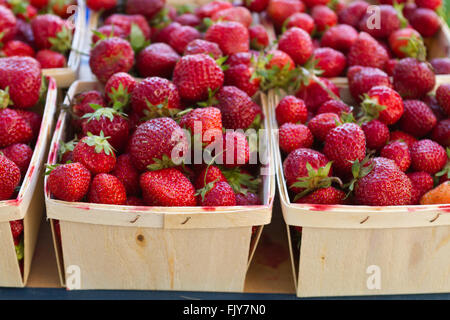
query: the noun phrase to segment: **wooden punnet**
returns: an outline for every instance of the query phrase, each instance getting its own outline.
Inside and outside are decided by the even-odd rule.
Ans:
[[[44,202],[43,185],[44,165],[50,140],[56,106],[57,90],[55,80],[47,76],[48,88],[45,108],[36,109],[35,111],[43,115],[40,131],[29,167],[25,177],[23,181],[17,198],[12,200],[0,201],[0,286],[5,287],[23,287],[26,283],[30,272],[30,268],[37,239],[39,229],[44,211]],[[10,221],[20,220],[24,219],[24,274],[22,275],[16,253],[10,226]]]
[[[265,167],[271,174],[262,177],[263,181],[260,192],[264,205],[207,208],[195,207],[136,207],[81,203],[71,203],[52,199],[47,188],[45,191],[47,218],[60,220],[62,240],[54,239],[61,281],[69,289],[128,289],[161,290],[222,291],[243,291],[246,272],[260,235],[262,227],[252,237],[252,226],[260,226],[270,223],[275,186],[271,153],[268,145],[269,160]],[[65,135],[70,123],[69,115],[63,111],[58,120],[50,151],[48,162],[55,164],[60,141],[64,141]],[[69,89],[68,98],[72,98],[77,93],[92,89],[103,90],[98,82],[77,81]],[[259,101],[266,111],[267,104],[265,95],[260,95]],[[269,145],[269,136],[264,137]],[[267,117],[264,126],[268,128]]]
[[[294,278],[297,296],[301,297],[320,296],[376,295],[450,292],[450,205],[427,205],[376,207],[367,206],[294,204],[290,202],[287,185],[283,175],[282,161],[277,138],[272,134],[275,160],[277,167],[277,178],[283,215],[286,223]],[[272,91],[269,95],[270,114],[272,130],[278,128],[274,110],[281,97]],[[348,88],[342,87],[340,97],[349,97]],[[293,227],[302,227],[301,235]]]

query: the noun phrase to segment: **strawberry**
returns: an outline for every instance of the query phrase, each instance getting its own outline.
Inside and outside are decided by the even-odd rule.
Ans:
[[[401,171],[406,172],[411,164],[411,157],[408,146],[405,142],[395,141],[384,146],[380,153],[381,157],[387,158],[395,161],[398,167]]]
[[[326,30],[323,35],[320,43],[322,47],[329,47],[342,52],[347,53],[351,47],[358,37],[358,33],[352,26],[345,24],[340,24],[331,27]]]
[[[318,78],[322,85],[315,81],[310,79],[309,84],[303,84],[297,92],[296,97],[303,99],[307,107],[309,112],[315,113],[318,107],[325,103],[327,101],[333,98],[330,94],[330,92],[334,94],[338,99],[340,95],[339,90],[335,84],[325,78]],[[329,90],[325,90],[321,85],[325,86]]]
[[[343,113],[351,113],[352,110],[353,109],[343,102],[339,100],[328,100],[319,107],[316,112],[317,115],[325,113],[334,113],[340,116]]]
[[[114,8],[117,4],[117,0],[87,0],[86,3],[86,4],[89,9],[97,11],[102,10],[108,10]]]
[[[311,11],[311,15],[314,20],[315,26],[317,31],[319,32],[323,32],[329,28],[337,24],[338,18],[335,12],[325,5],[318,5],[313,7]]]
[[[141,33],[144,37],[144,39],[149,40],[151,36],[151,30],[144,16],[140,14],[129,15],[121,14],[112,14],[105,20],[104,25],[112,25],[120,27],[125,33],[125,37],[131,37],[133,30],[133,26],[137,27],[137,33]]]
[[[133,196],[128,196],[125,205],[128,206],[136,206],[134,207],[141,206],[145,206],[145,203],[143,199]]]
[[[252,16],[250,12],[247,8],[243,7],[231,7],[217,12],[211,17],[212,21],[231,21],[238,22],[245,26],[247,28],[251,25],[252,21]]]
[[[17,186],[19,185],[21,178],[20,170],[18,166],[12,161],[3,155],[0,154],[0,201],[10,199],[13,195]]]
[[[108,80],[105,85],[105,92],[104,94],[106,102],[114,108],[118,110],[126,109],[130,101],[132,93],[137,84],[136,80],[132,76],[128,74],[123,72],[119,72],[111,76]]]
[[[437,142],[441,145],[445,147],[449,147],[450,145],[450,119],[445,119],[440,121],[439,121],[434,128],[431,134],[431,139]]]
[[[121,38],[125,39],[128,35],[127,32],[117,25],[103,25],[94,32],[93,31],[92,38],[92,43],[94,44],[101,40],[101,39],[115,37]]]
[[[219,59],[223,54],[219,47],[216,43],[207,41],[205,40],[198,39],[191,41],[186,47],[183,55],[201,54],[201,53],[209,55],[214,59]]]
[[[390,34],[389,39],[389,45],[392,51],[397,57],[401,58],[408,57],[412,57],[417,58],[419,53],[418,50],[419,48],[423,48],[423,44],[421,35],[415,30],[413,28],[407,27],[408,28],[399,29]]]
[[[390,79],[386,73],[379,69],[375,68],[354,66],[349,69],[348,76],[349,88],[351,93],[353,97],[356,101],[360,101],[362,96],[366,93],[372,88],[376,86],[382,86],[391,87]],[[359,71],[352,72],[355,68],[359,68]]]
[[[321,76],[326,77],[337,77],[342,73],[346,66],[346,59],[344,55],[340,52],[330,48],[318,48],[313,51],[313,56],[317,61],[317,68],[322,71]]]
[[[148,20],[150,20],[156,16],[163,8],[165,4],[165,0],[127,0],[126,3],[125,10],[128,15],[140,14],[144,16]]]
[[[429,173],[425,172],[414,172],[412,173],[408,173],[407,175],[410,180],[412,185],[411,196],[411,200],[410,204],[414,205],[418,205],[421,198],[424,194],[433,188],[434,184],[433,178]]]
[[[378,120],[371,120],[371,121],[363,123],[361,127],[363,129],[366,139],[366,144],[367,148],[372,149],[378,150],[382,148],[386,144],[389,139],[389,129],[386,124]]]
[[[244,91],[232,86],[225,86],[220,89],[216,97],[219,102],[216,107],[222,112],[222,121],[225,128],[234,130],[241,129],[245,130],[251,127],[254,128],[259,128],[263,116],[261,107],[251,100],[251,99]]]
[[[357,0],[352,2],[346,7],[340,11],[338,15],[339,17],[339,23],[349,25],[353,27],[357,27],[361,19],[365,14],[367,11],[368,6],[369,8],[369,3],[365,1],[363,1]]]
[[[254,193],[250,192],[245,193],[247,194],[240,193],[236,193],[235,195],[236,205],[239,206],[246,206],[257,205],[261,205],[262,203],[258,195]]]
[[[45,50],[41,50],[36,53],[36,59],[40,64],[42,69],[53,68],[64,68],[66,65],[66,59],[64,55],[58,52],[50,50],[44,49]]]
[[[205,36],[205,40],[216,43],[218,44],[224,55],[228,55],[239,52],[245,52],[249,51],[249,36],[248,29],[241,24],[237,22],[231,21],[225,21],[221,22],[218,22],[214,24],[206,31]]]
[[[293,27],[283,33],[279,40],[278,45],[278,49],[286,53],[293,59],[296,64],[301,65],[305,64],[310,57],[312,56],[313,52],[313,47],[311,38],[309,34],[305,31],[297,27]]]
[[[91,50],[89,64],[92,71],[103,84],[114,74],[120,72],[128,72],[132,67],[134,63],[134,52],[129,42],[123,39],[115,37],[107,38],[96,43],[95,45]]]
[[[173,153],[177,151],[179,152],[187,149],[187,142],[185,134],[179,125],[174,120],[164,117],[150,120],[145,122],[137,127],[129,142],[129,152],[132,158],[134,164],[139,171],[144,171],[148,168],[156,170],[172,165],[172,156],[181,156]]]
[[[88,192],[91,180],[91,174],[87,168],[80,163],[75,162],[75,163],[66,164],[54,166],[50,166],[50,172],[45,173],[49,175],[47,185],[48,188],[55,199],[72,202],[76,202],[81,201]]]
[[[433,141],[428,139],[424,139],[416,142],[410,147],[411,157],[412,163],[411,164],[413,171],[424,171],[429,173],[434,174],[439,171],[445,166],[447,159],[447,155],[445,149],[437,143]]]
[[[174,68],[177,62],[180,58],[179,54],[173,49],[168,45],[164,43],[155,43],[148,46],[139,53],[137,57],[136,65],[139,75],[146,77],[158,76],[166,78],[170,78],[172,74]]]
[[[166,206],[170,207],[185,206],[196,206],[195,190],[192,184],[179,170],[172,168],[168,168],[155,171],[147,172],[141,175],[140,180],[140,185],[143,192],[143,197],[146,204],[150,206]]]
[[[244,6],[246,6],[250,11],[255,12],[259,12],[257,13],[264,11],[267,7],[269,3],[269,0],[247,0],[243,1]]]
[[[222,137],[223,141],[223,153],[217,155],[216,164],[223,164],[225,167],[230,168],[238,167],[244,165],[248,163],[250,156],[249,144],[245,135],[238,131],[233,131],[227,130]]]
[[[279,141],[280,149],[287,154],[298,148],[310,148],[314,141],[313,135],[308,127],[302,124],[284,123],[279,129]]]
[[[202,54],[183,56],[176,64],[173,74],[173,82],[177,87],[181,98],[190,101],[199,101],[208,99],[209,92],[213,92],[222,86],[224,79],[224,73],[218,64],[209,55]]]
[[[56,15],[48,14],[40,15],[31,21],[31,25],[33,32],[35,42],[36,46],[40,49],[49,49],[63,53],[70,49],[72,44],[72,31],[68,27],[67,23],[62,19]]]
[[[113,175],[104,173],[101,173],[96,175],[92,181],[88,194],[88,202],[93,203],[105,204],[118,205],[124,205],[126,202],[126,192],[125,188],[123,184],[118,178]]]
[[[447,116],[449,116],[450,114],[450,84],[440,84],[436,91],[436,99],[440,106]]]
[[[394,90],[388,87],[384,86],[375,86],[370,89],[367,94],[364,95],[365,99],[361,104],[361,106],[367,115],[371,118],[375,118],[379,120],[387,125],[391,125],[395,123],[400,119],[404,112],[404,106],[403,101],[399,94]]]
[[[226,178],[222,172],[217,166],[212,165],[204,168],[197,177],[195,183],[195,188],[198,189],[202,189],[208,184],[212,182],[227,182]]]
[[[437,120],[439,121],[447,118],[446,114],[440,106],[436,98],[436,96],[428,95],[421,100],[427,104],[434,114]]]
[[[294,13],[300,12],[304,12],[306,8],[302,1],[298,0],[270,0],[267,9],[267,13],[270,18],[273,22],[277,28],[281,28],[283,24],[288,17]]]
[[[254,25],[248,28],[249,33],[250,45],[253,50],[261,50],[265,48],[269,45],[269,37],[267,32],[265,28],[261,25]]]
[[[295,81],[294,77],[296,77],[297,73],[295,67],[295,63],[291,57],[283,51],[274,49],[269,51],[261,58],[264,65],[262,72],[258,70],[259,73],[262,73],[262,77],[260,87],[264,90],[276,88],[287,88]]]
[[[92,91],[87,91],[77,94],[74,98],[71,104],[71,110],[73,114],[74,114],[76,118],[80,118],[86,114],[86,113],[90,113],[94,111],[90,104],[100,105],[106,107],[106,104],[102,95],[99,91],[91,90]]]
[[[288,95],[283,98],[278,104],[275,110],[276,116],[277,121],[280,126],[283,124],[288,122],[293,123],[305,123],[307,119],[307,109],[305,104],[303,100],[299,99],[292,95]]]
[[[327,158],[333,161],[333,166],[340,171],[344,173],[351,173],[352,161],[358,160],[361,161],[364,159],[366,151],[366,141],[364,132],[356,123],[345,123],[331,130],[326,137],[323,151]]]
[[[0,40],[3,44],[13,39],[17,31],[16,30],[16,25],[17,21],[12,11],[4,6],[0,6],[0,32],[1,36]]]
[[[428,8],[432,10],[437,10],[442,4],[442,0],[416,0],[415,2],[418,7],[423,8]]]
[[[389,142],[394,141],[401,141],[405,142],[408,146],[410,148],[416,141],[417,143],[417,139],[410,135],[402,131],[398,131],[400,130],[396,131],[391,131],[390,134]]]
[[[10,221],[10,225],[15,245],[18,245],[18,242],[20,242],[20,238],[24,231],[24,225],[23,220],[16,220],[14,221]]]
[[[172,22],[163,28],[152,33],[152,41],[153,43],[160,42],[167,43],[170,39],[172,32],[178,28],[181,27],[181,24],[177,22]]]
[[[8,88],[9,97],[15,107],[24,109],[32,107],[38,102],[40,96],[41,82],[42,84],[41,69],[39,63],[34,59],[30,57],[8,57],[6,58],[0,58],[0,89],[4,90]]]
[[[434,88],[435,84],[435,75],[426,62],[422,62],[413,58],[404,58],[397,63],[394,70],[393,81],[395,90],[404,98],[411,99],[418,99],[424,96]]]
[[[308,8],[314,8],[315,6],[324,5],[324,6],[328,4],[331,1],[329,0],[305,0],[303,1]]]
[[[254,76],[255,70],[254,66],[248,66],[244,64],[239,65],[231,66],[224,72],[224,85],[229,86],[234,86],[245,92],[249,96],[251,97],[255,95],[259,89],[261,80],[258,76]]]
[[[8,57],[15,56],[25,56],[34,57],[35,53],[33,48],[25,42],[17,40],[11,40],[6,43],[3,47],[1,52],[2,56]]]
[[[214,107],[207,107],[205,108],[201,108],[195,109],[191,111],[180,119],[179,124],[181,127],[186,129],[190,131],[191,135],[200,135],[200,141],[205,144],[209,144],[210,142],[214,141],[216,137],[221,137],[222,133],[222,118],[221,113],[219,109]],[[201,130],[199,133],[199,128]]]
[[[398,60],[396,59],[389,59],[386,63],[384,69],[385,73],[390,77],[392,77],[394,73],[395,67],[398,62]]]
[[[58,154],[60,161],[59,163],[64,164],[68,162],[73,162],[73,151],[75,147],[78,142],[77,138],[74,139],[65,143],[60,143],[59,147]]]
[[[311,119],[308,123],[308,127],[311,132],[316,139],[320,141],[324,141],[328,133],[333,129],[339,125],[340,119],[338,115],[334,113],[323,113],[317,115]]]
[[[183,53],[186,47],[191,41],[202,38],[199,31],[193,27],[189,26],[181,26],[173,31],[169,40],[169,45],[176,51],[180,54],[184,54]]]
[[[353,43],[348,53],[347,60],[349,66],[357,65],[376,68],[383,69],[386,62],[389,58],[388,54],[385,48],[378,43],[374,38],[367,33],[361,32],[358,37]]]
[[[67,19],[74,13],[70,7],[75,5],[77,4],[76,0],[56,0],[50,2],[51,12],[64,19]]]
[[[127,144],[129,131],[130,129],[128,120],[126,119],[126,115],[112,108],[105,108],[101,106],[92,105],[94,109],[94,113],[88,113],[83,116],[84,121],[82,127],[83,135],[90,133],[97,136],[102,133],[108,138],[108,142],[114,150],[120,153],[124,150]]]
[[[6,157],[10,160],[14,162],[19,168],[22,176],[25,176],[33,154],[33,150],[27,145],[18,143],[19,144],[13,144],[5,148],[0,151]]]
[[[433,10],[426,8],[417,8],[411,16],[409,20],[413,28],[417,30],[423,37],[431,37],[436,34],[440,27],[440,21],[438,15]]]
[[[258,192],[261,180],[260,178],[256,178],[243,167],[235,167],[233,168],[224,168],[222,171],[226,179],[226,181],[232,188],[236,194],[244,194],[250,192],[254,193]]]
[[[230,2],[221,0],[215,0],[213,1],[205,4],[196,9],[196,15],[201,19],[207,18],[211,18],[215,13],[232,7],[232,5]]]
[[[296,12],[288,17],[285,22],[284,25],[286,29],[289,29],[293,27],[297,27],[302,29],[311,35],[313,32],[315,28],[314,20],[309,14],[301,12]]]
[[[430,60],[430,64],[431,64],[436,75],[441,74],[450,74],[450,58],[445,58],[434,58]]]
[[[373,37],[378,38],[386,38],[390,36],[393,32],[400,28],[401,22],[399,18],[396,10],[393,6],[389,5],[378,5],[379,20],[380,26],[374,28],[372,19],[373,19],[373,12],[369,11],[362,17],[359,23],[359,28],[360,30],[369,34]]]
[[[192,13],[185,13],[176,17],[174,21],[177,22],[182,25],[187,26],[196,27],[200,25],[201,25],[202,22],[198,16]]]
[[[28,121],[27,121],[14,110],[7,108],[0,108],[0,149],[17,143],[28,143],[32,140],[33,136],[32,129]]]
[[[142,118],[146,118],[151,119],[160,116],[169,116],[178,113],[183,107],[180,102],[180,99],[178,91],[175,85],[171,82],[169,80],[157,77],[150,77],[152,78],[147,78],[137,84],[132,93],[131,100],[131,106],[133,111]]]
[[[242,64],[249,66],[251,65],[253,60],[257,59],[259,55],[254,52],[241,52],[230,55],[226,61],[226,65],[230,67],[231,67]]]
[[[430,108],[423,102],[418,100],[404,100],[404,112],[399,122],[401,130],[405,132],[409,133],[416,137],[421,137],[426,135],[433,129],[437,122],[437,120],[434,114]]]
[[[94,135],[88,132],[86,137],[83,138],[78,142],[73,151],[73,162],[79,162],[85,166],[92,174],[107,173],[113,170],[116,163],[116,157],[108,140],[109,137],[105,137],[102,132],[98,135]]]
[[[198,191],[197,202],[198,206],[207,206],[211,207],[224,206],[236,206],[236,201],[235,194],[233,190],[230,185],[226,182],[221,181],[219,182],[212,182],[205,187],[205,188]]]
[[[336,204],[344,204],[346,196],[344,192],[340,190],[330,186],[325,188],[320,188],[306,195],[295,200],[295,203],[320,204],[327,204],[331,205]]]
[[[134,166],[132,160],[131,156],[128,154],[121,154],[117,159],[117,161],[113,171],[110,173],[114,176],[118,178],[125,188],[127,196],[138,195],[140,191],[139,180],[139,173]]]
[[[30,4],[38,9],[41,9],[45,7],[49,4],[49,0],[30,0]]]

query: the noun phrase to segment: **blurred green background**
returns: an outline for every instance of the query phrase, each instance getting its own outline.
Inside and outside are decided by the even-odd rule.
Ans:
[[[448,25],[449,23],[450,25],[450,0],[444,0],[443,11],[444,11],[443,14],[445,19]]]

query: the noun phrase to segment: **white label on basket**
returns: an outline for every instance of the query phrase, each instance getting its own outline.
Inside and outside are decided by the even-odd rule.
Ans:
[[[381,269],[379,266],[375,265],[371,265],[367,267],[366,272],[366,273],[370,275],[367,279],[366,284],[368,289],[371,290],[380,290],[381,288]]]
[[[71,265],[67,268],[66,273],[66,286],[68,290],[77,290],[81,289],[81,270],[79,266],[75,265]]]

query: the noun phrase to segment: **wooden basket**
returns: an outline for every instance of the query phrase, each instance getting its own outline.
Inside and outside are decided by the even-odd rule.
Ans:
[[[366,206],[293,204],[290,200],[283,172],[282,161],[277,138],[272,134],[274,153],[277,169],[277,178],[283,215],[287,228],[293,273],[297,296],[301,297],[316,296],[334,296],[433,293],[450,292],[450,205],[427,205],[376,207]],[[275,113],[275,109],[281,97],[272,91],[269,95],[271,129],[278,129]],[[350,97],[347,87],[340,86],[342,97]],[[294,226],[302,226],[301,239],[296,239],[299,235]]]
[[[55,80],[50,77],[46,77],[48,84],[47,96],[44,110],[35,110],[43,115],[40,131],[29,167],[20,189],[19,193],[16,199],[12,200],[0,201],[0,257],[0,286],[5,287],[24,287],[28,279],[31,264],[44,209],[43,179],[44,171],[43,166],[45,161],[50,140],[56,106],[57,90]],[[24,274],[22,275],[16,253],[10,225],[10,221],[20,220],[24,219]]]
[[[263,177],[262,191],[264,205],[207,208],[195,207],[174,208],[164,207],[143,207],[115,206],[85,203],[71,203],[52,199],[48,190],[45,191],[48,218],[60,220],[62,242],[54,238],[60,276],[62,284],[66,285],[66,275],[72,275],[72,270],[80,270],[80,286],[67,285],[68,289],[127,289],[160,290],[217,291],[243,291],[246,272],[257,244],[262,228],[252,238],[252,226],[261,226],[270,223],[275,187],[270,138],[266,136],[268,146],[269,160],[266,168],[270,174]],[[62,112],[58,120],[50,151],[48,162],[55,164],[60,141],[64,141],[65,133],[69,118],[67,112]],[[103,90],[99,82],[87,81],[77,81],[70,87],[67,100],[76,94],[88,90]],[[265,113],[267,109],[266,97],[261,95],[260,101]],[[266,117],[264,126],[268,129],[268,121]]]
[[[67,67],[63,68],[57,68],[43,69],[42,71],[44,75],[53,77],[56,81],[59,88],[68,88],[77,78],[78,70],[80,66],[81,60],[80,52],[82,51],[83,41],[86,31],[85,21],[86,19],[86,14],[85,1],[79,0],[77,3],[77,14],[75,22],[75,31],[72,42],[72,48],[75,49],[70,51],[67,63]]]

